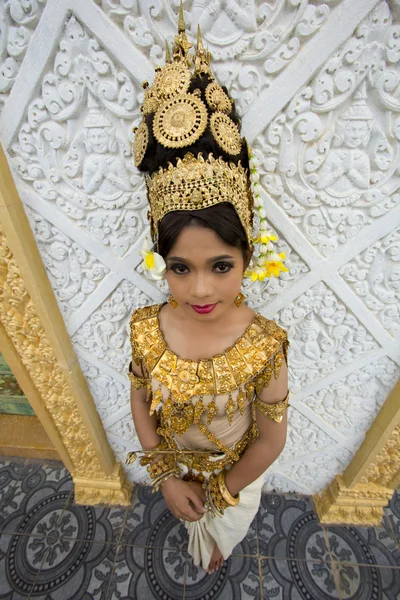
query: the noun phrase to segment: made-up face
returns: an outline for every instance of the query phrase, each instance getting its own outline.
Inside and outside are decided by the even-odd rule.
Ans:
[[[244,268],[244,263],[242,251],[225,243],[213,230],[199,226],[188,226],[182,230],[165,260],[167,265],[166,278],[172,295],[178,303],[180,309],[193,319],[206,321],[219,319],[225,312],[232,309],[235,298],[240,291]]]

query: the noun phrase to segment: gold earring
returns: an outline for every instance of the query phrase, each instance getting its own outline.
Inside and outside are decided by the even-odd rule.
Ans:
[[[243,293],[240,292],[236,297],[234,300],[235,305],[238,307],[242,304],[246,297]]]
[[[178,306],[178,302],[174,299],[172,295],[168,298],[168,302],[175,310]]]

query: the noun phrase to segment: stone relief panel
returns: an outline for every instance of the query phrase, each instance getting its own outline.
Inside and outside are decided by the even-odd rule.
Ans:
[[[271,202],[284,217],[270,229],[278,236],[278,252],[285,251],[290,271],[268,281],[243,284],[250,306],[276,321],[289,333],[290,387],[293,399],[286,449],[266,475],[266,490],[317,492],[346,467],[399,374],[399,364],[387,356],[368,360],[371,353],[384,353],[382,339],[399,340],[398,228],[385,236],[379,235],[379,218],[395,210],[399,203],[399,91],[400,29],[383,1],[292,99],[265,129],[253,146],[261,160],[262,185]],[[127,451],[140,447],[130,414],[127,368],[130,359],[129,318],[135,308],[159,301],[167,289],[165,282],[147,283],[136,255],[143,234],[148,235],[146,193],[143,179],[134,167],[131,154],[132,126],[137,121],[142,94],[132,75],[114,60],[113,39],[100,43],[96,37],[96,23],[84,23],[72,14],[43,74],[39,74],[34,98],[27,98],[25,117],[7,151],[19,189],[35,200],[25,208],[66,323],[74,321],[72,340],[111,445],[123,465]],[[254,99],[297,57],[304,46],[328,21],[341,0],[318,2],[290,0],[221,0],[209,2],[185,0],[184,6],[189,38],[194,41],[197,23],[201,24],[204,39],[213,54],[216,74],[237,100],[241,113],[251,112]],[[176,30],[177,1],[97,0],[104,13],[152,64],[163,64],[165,38],[171,42]],[[338,271],[348,295],[340,295],[330,285],[321,260],[334,259],[336,251],[360,237],[368,224],[375,224],[377,233],[372,243],[367,239],[358,255],[341,261]],[[366,307],[384,336],[379,341],[357,315],[357,306]],[[145,469],[133,465],[126,469],[131,481],[147,482]],[[280,304],[274,314],[269,313],[270,301]],[[296,244],[299,231],[306,241]]]
[[[374,339],[324,282],[318,282],[295,300],[280,311],[276,319],[279,324],[288,331],[288,336],[291,341],[290,354],[290,388],[294,393],[322,378],[355,361],[355,359],[379,347]]]
[[[316,392],[308,395],[301,401],[323,419],[341,435],[347,437],[359,435],[360,431],[364,432],[368,430],[391,389],[395,386],[399,374],[397,365],[387,357],[383,357],[341,379],[332,383],[327,387],[323,387]]]
[[[1,110],[10,93],[34,31],[40,19],[46,0],[2,0],[0,7],[0,36],[1,40],[0,49],[0,110]]]
[[[73,15],[68,21],[51,70],[44,76],[38,97],[32,100],[27,108],[27,117],[18,134],[18,139],[9,150],[13,168],[19,177],[37,193],[45,202],[50,204],[79,229],[83,230],[119,257],[123,257],[142,232],[146,220],[147,204],[143,180],[134,168],[130,148],[131,126],[139,111],[136,89],[129,75],[115,64],[93,36],[92,37]]]
[[[107,267],[86,250],[77,242],[72,239],[30,207],[26,207],[26,212],[37,242],[41,249],[41,255],[60,308],[66,322],[68,322],[73,312],[78,310],[88,297],[97,291],[99,284],[110,271]]]
[[[124,279],[106,300],[94,311],[90,317],[77,331],[71,338],[78,350],[83,349],[93,357],[107,364],[116,371],[126,376],[126,370],[130,360],[131,350],[129,335],[129,320],[133,311],[137,308],[152,304],[152,299],[131,282]]]
[[[400,329],[400,227],[396,229],[365,250],[341,268],[339,273],[352,290],[375,316],[388,333],[395,338]]]
[[[340,246],[352,240],[367,226],[399,204],[400,96],[400,56],[399,25],[393,23],[387,2],[382,2],[359,26],[354,34],[325,64],[313,78],[272,121],[258,138],[256,144],[262,164],[262,183],[271,201],[277,202],[315,248],[321,256],[330,257]]]
[[[239,112],[243,113],[249,110],[253,101],[288,64],[295,59],[303,47],[328,20],[332,10],[342,0],[327,0],[315,3],[308,0],[274,0],[270,3],[259,0],[184,0],[183,5],[186,28],[192,39],[196,38],[198,25],[200,25],[204,42],[212,54],[214,69],[219,81],[228,87],[237,104]],[[97,0],[104,11],[121,29],[126,37],[155,64],[165,63],[165,39],[171,44],[175,35],[179,6],[179,0],[157,0],[151,3],[134,0]]]

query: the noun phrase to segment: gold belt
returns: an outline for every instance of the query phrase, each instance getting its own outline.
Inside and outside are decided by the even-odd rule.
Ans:
[[[247,448],[258,436],[258,431],[256,426],[252,423],[237,443],[225,453],[212,450],[201,450],[179,449],[176,445],[174,438],[170,435],[166,435],[162,428],[158,428],[158,433],[164,436],[169,448],[175,453],[177,462],[186,466],[192,470],[210,472],[223,469],[227,465],[238,461]]]

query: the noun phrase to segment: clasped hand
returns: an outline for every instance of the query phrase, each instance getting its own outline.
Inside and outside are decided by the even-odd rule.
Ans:
[[[200,519],[206,511],[204,505],[206,498],[205,492],[199,482],[186,482],[173,476],[160,485],[165,500],[169,509],[178,519],[182,519],[186,521],[196,521]]]

